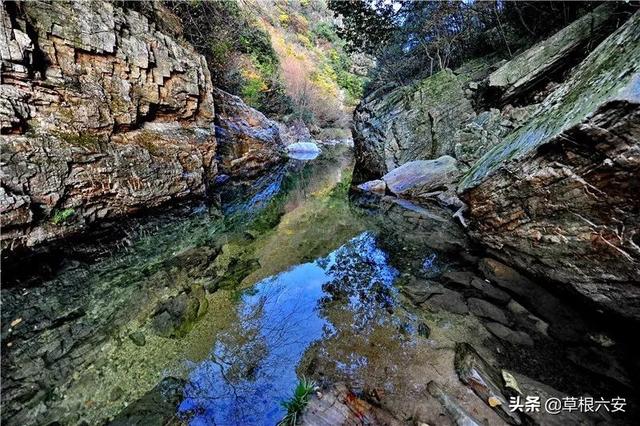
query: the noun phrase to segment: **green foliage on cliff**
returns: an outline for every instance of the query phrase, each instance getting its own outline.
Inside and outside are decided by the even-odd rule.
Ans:
[[[51,219],[51,223],[55,225],[60,225],[64,223],[69,219],[75,215],[75,210],[72,208],[66,208],[68,209],[59,210],[55,211]]]
[[[269,114],[280,114],[288,112],[290,108],[279,74],[279,60],[272,46],[269,35],[258,24],[255,19],[239,7],[235,0],[204,1],[166,1],[167,7],[181,19],[183,27],[182,33],[186,40],[206,57],[214,85],[228,92],[242,96],[248,104]]]
[[[342,22],[339,34],[347,41],[347,47],[353,50],[370,53],[376,57],[377,64],[370,76],[372,83],[368,90],[374,90],[384,86],[391,87],[405,85],[433,74],[442,69],[459,67],[465,61],[492,53],[508,58],[520,49],[529,45],[572,21],[594,7],[591,2],[501,2],[423,1],[397,0],[390,2],[383,0],[330,0],[329,5]]]

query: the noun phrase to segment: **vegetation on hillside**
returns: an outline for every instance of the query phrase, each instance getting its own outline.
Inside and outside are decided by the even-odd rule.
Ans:
[[[490,53],[496,53],[507,58],[572,21],[594,7],[597,2],[569,2],[553,1],[549,2],[451,1],[421,1],[397,0],[390,2],[383,0],[329,0],[329,6],[340,19],[341,25],[338,32],[346,41],[346,47],[352,51],[366,52],[375,56],[377,63],[370,76],[371,84],[367,90],[374,90],[383,86],[395,87],[431,75],[444,68],[455,68],[465,61]]]
[[[255,0],[223,0],[214,2],[204,1],[165,1],[169,9],[181,19],[183,36],[206,57],[215,85],[233,94],[241,96],[245,102],[273,117],[286,121],[302,121],[312,129],[348,129],[352,108],[358,103],[363,91],[364,77],[355,72],[355,66],[343,40],[337,35],[332,12],[324,0],[277,0],[268,4]]]

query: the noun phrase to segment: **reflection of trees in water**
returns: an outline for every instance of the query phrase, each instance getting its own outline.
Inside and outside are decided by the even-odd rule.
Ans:
[[[375,238],[369,233],[365,233],[353,239],[326,258],[316,261],[332,279],[323,285],[323,290],[326,294],[319,302],[322,315],[330,319],[332,310],[340,309],[348,311],[352,318],[352,326],[360,330],[385,321],[389,318],[384,312],[393,312],[395,294],[396,290],[391,284],[398,273],[388,265],[385,253],[377,248]]]
[[[401,359],[407,350],[407,345],[413,341],[398,331],[405,327],[404,322],[412,320],[407,312],[396,312],[396,288],[392,285],[399,272],[389,265],[387,254],[378,248],[377,239],[371,233],[365,233],[346,244],[328,257],[318,261],[332,279],[323,285],[324,295],[319,302],[320,314],[329,321],[333,331],[309,347],[299,366],[299,371],[320,381],[326,380],[330,382],[347,381],[353,389],[386,384],[385,379],[392,375],[397,366],[390,362],[390,358]]]
[[[394,308],[395,290],[392,283],[398,273],[387,264],[386,255],[377,248],[374,236],[364,232],[328,256],[313,263],[299,265],[288,271],[260,282],[251,292],[245,293],[238,309],[238,319],[219,335],[209,358],[194,369],[180,412],[194,416],[202,423],[237,424],[274,423],[284,414],[278,402],[287,398],[297,381],[295,369],[307,349],[313,345],[326,351],[326,362],[331,362],[334,367],[350,374],[361,368],[367,368],[370,360],[381,347],[371,346],[368,342],[381,342],[381,346],[389,346],[389,339],[397,339],[398,323],[390,313]]]
[[[208,424],[256,424],[269,419],[277,421],[284,413],[278,403],[286,397],[297,380],[294,369],[304,349],[310,344],[311,340],[320,336],[323,324],[314,311],[316,299],[303,300],[299,303],[288,303],[287,286],[274,277],[261,283],[257,292],[245,295],[239,311],[239,319],[219,335],[209,358],[196,367],[185,390],[186,398],[180,406],[180,411],[184,415],[197,417],[199,421]],[[309,334],[304,325],[308,322],[318,322],[318,332]]]

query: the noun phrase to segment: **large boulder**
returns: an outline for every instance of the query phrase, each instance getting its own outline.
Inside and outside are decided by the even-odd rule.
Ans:
[[[174,201],[204,196],[208,185],[216,175],[213,88],[205,59],[191,47],[159,29],[157,22],[168,22],[171,15],[158,5],[153,6],[157,13],[165,12],[167,19],[152,20],[134,10],[121,8],[110,2],[61,2],[2,3],[0,7],[0,50],[3,73],[0,88],[0,115],[2,163],[0,202],[3,225],[2,242],[3,256],[9,256],[16,249],[29,248],[76,233],[95,222],[117,218]]]
[[[389,171],[407,162],[422,159],[431,159],[453,154],[455,142],[455,133],[462,123],[475,115],[471,103],[464,95],[463,78],[449,70],[443,70],[411,86],[398,88],[387,93],[374,92],[362,101],[354,113],[354,139],[356,159],[354,174],[354,181],[358,183],[379,178]]]
[[[572,74],[570,79],[548,97],[527,124],[509,135],[480,159],[463,178],[457,190],[469,205],[472,222],[471,232],[507,262],[540,276],[546,276],[575,290],[599,306],[629,318],[640,319],[640,254],[638,235],[640,221],[640,103],[640,13],[635,13],[626,23],[597,47]]]
[[[214,99],[216,107],[216,133],[219,144],[220,167],[222,172],[234,178],[253,178],[282,161],[284,157],[284,145],[281,139],[278,124],[274,121],[270,120],[260,112],[248,106],[238,97],[218,89],[214,89]]]
[[[398,196],[404,196],[416,198],[426,197],[436,192],[443,192],[450,188],[460,175],[457,165],[457,161],[453,157],[447,156],[443,156],[434,160],[421,160],[408,162],[392,170],[383,176],[382,179],[390,192]]]
[[[534,45],[517,56],[489,75],[488,80],[488,85],[494,96],[498,94],[500,103],[506,103],[522,95],[530,92],[532,88],[547,80],[551,74],[568,69],[588,53],[587,45],[599,42],[611,32],[611,28],[619,17],[614,13],[618,7],[614,1],[604,4],[590,12],[550,37]]]

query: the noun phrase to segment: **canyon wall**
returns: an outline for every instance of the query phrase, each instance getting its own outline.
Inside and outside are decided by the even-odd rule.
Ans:
[[[48,242],[79,234],[98,222],[119,218],[179,201],[205,197],[215,181],[219,163],[228,164],[248,155],[252,158],[251,175],[255,175],[280,160],[282,151],[276,124],[235,98],[233,112],[242,111],[242,117],[226,116],[221,118],[223,128],[237,128],[225,141],[225,146],[243,146],[221,152],[217,148],[214,89],[205,59],[180,38],[180,21],[160,6],[153,5],[153,13],[144,15],[125,5],[121,7],[111,2],[38,2],[3,3],[0,14],[0,51],[2,59],[0,94],[1,157],[0,198],[3,255],[43,246]],[[274,132],[269,140],[259,137],[264,132]],[[239,122],[253,122],[250,126],[239,126]],[[246,169],[239,168],[240,178]],[[262,154],[255,159],[254,150]]]
[[[608,3],[510,60],[493,63],[485,58],[473,61],[452,72],[445,70],[407,88],[367,97],[355,113],[356,177],[362,180],[381,179],[361,185],[364,190],[370,188],[423,202],[434,200],[453,206],[473,237],[486,245],[494,255],[538,278],[578,294],[598,308],[635,320],[640,319],[640,246],[638,238],[640,219],[639,109],[640,95],[640,13],[620,15]],[[450,170],[437,174],[435,158],[446,154],[456,158],[457,175]],[[434,84],[445,77],[453,84]],[[414,126],[403,125],[409,115]],[[612,19],[620,25],[617,30],[611,27]],[[453,192],[462,200],[451,201]]]

